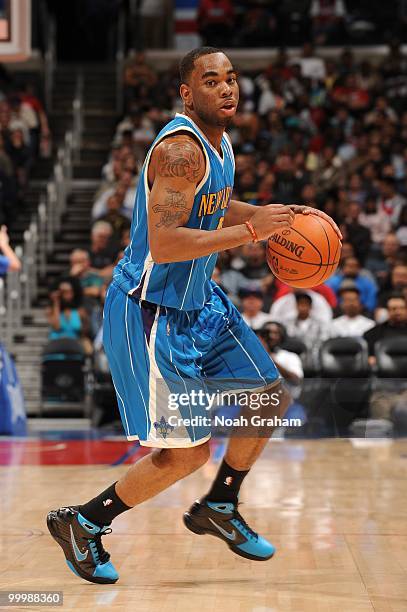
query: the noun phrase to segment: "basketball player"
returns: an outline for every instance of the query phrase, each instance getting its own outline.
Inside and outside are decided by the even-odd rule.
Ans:
[[[209,457],[210,425],[192,426],[185,417],[206,416],[208,406],[203,402],[192,405],[192,391],[213,388],[257,392],[262,391],[270,397],[279,397],[282,411],[285,397],[278,371],[256,336],[243,321],[241,315],[211,278],[218,251],[269,238],[274,231],[290,227],[296,214],[318,214],[329,220],[340,236],[338,228],[323,212],[301,206],[270,205],[258,207],[231,200],[234,176],[234,159],[230,141],[225,131],[236,112],[239,95],[236,73],[228,57],[218,49],[205,47],[189,52],[180,63],[181,88],[184,113],[179,114],[162,129],[149,150],[141,173],[132,220],[131,241],[115,271],[106,299],[104,314],[104,346],[108,357],[126,437],[154,450],[133,465],[121,479],[83,505],[64,507],[49,513],[47,519],[50,532],[63,549],[69,569],[87,581],[100,583],[115,583],[119,576],[100,538],[111,531],[110,524],[115,517],[157,494],[203,465]],[[238,511],[238,495],[242,482],[267,442],[267,437],[230,437],[226,454],[210,490],[184,514],[184,523],[193,533],[217,535],[234,553],[253,560],[268,560],[275,551],[273,545],[250,528]],[[163,408],[170,395],[181,391],[190,391],[191,400],[171,411],[182,424],[170,424],[170,413]]]

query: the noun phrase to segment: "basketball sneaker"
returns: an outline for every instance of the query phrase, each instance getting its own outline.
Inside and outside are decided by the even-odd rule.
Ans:
[[[110,560],[110,554],[103,548],[101,537],[113,531],[107,526],[99,527],[80,514],[76,507],[63,507],[48,513],[47,518],[47,526],[52,536],[61,547],[65,555],[67,566],[78,576],[90,582],[106,584],[115,583],[120,577]]]
[[[204,499],[194,503],[188,511],[184,513],[183,520],[186,527],[196,534],[210,534],[223,540],[233,552],[243,557],[254,560],[266,560],[272,557],[275,551],[273,545],[253,530],[246,522],[237,510],[237,504],[226,502],[211,502]]]

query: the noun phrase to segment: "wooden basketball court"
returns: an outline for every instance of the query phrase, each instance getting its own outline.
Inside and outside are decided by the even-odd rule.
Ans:
[[[1,527],[1,567],[0,590],[62,590],[64,595],[63,610],[92,610],[100,608],[120,611],[199,612],[308,612],[405,612],[407,608],[407,441],[375,440],[272,441],[243,486],[241,512],[251,525],[277,545],[277,554],[267,562],[253,562],[233,555],[221,541],[209,536],[195,536],[184,528],[181,519],[184,509],[207,490],[223,451],[223,441],[213,441],[213,460],[202,469],[152,500],[122,515],[113,524],[114,532],[103,540],[120,575],[120,581],[114,586],[93,585],[80,580],[67,569],[62,552],[46,530],[45,517],[48,510],[64,505],[82,503],[118,478],[143,450],[122,441],[116,453],[113,440],[93,448],[85,441],[77,441],[76,450],[64,441],[4,441],[0,443]],[[18,609],[59,609],[26,606]],[[124,461],[114,461],[115,453],[124,457]]]

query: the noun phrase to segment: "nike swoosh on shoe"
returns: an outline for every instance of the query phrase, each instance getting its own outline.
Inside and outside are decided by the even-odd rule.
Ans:
[[[208,517],[210,522],[227,538],[232,541],[236,539],[236,532],[237,531],[233,530],[230,532],[229,532],[225,530],[209,517]]]
[[[89,552],[87,549],[86,553],[82,553],[77,545],[73,532],[71,524],[70,526],[71,540],[74,551],[75,556],[78,562],[84,561],[87,557]]]

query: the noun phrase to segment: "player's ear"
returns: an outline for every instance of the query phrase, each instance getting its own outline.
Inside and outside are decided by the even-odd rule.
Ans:
[[[192,90],[187,84],[183,83],[182,83],[180,87],[180,95],[183,102],[185,106],[192,109],[193,107]]]

